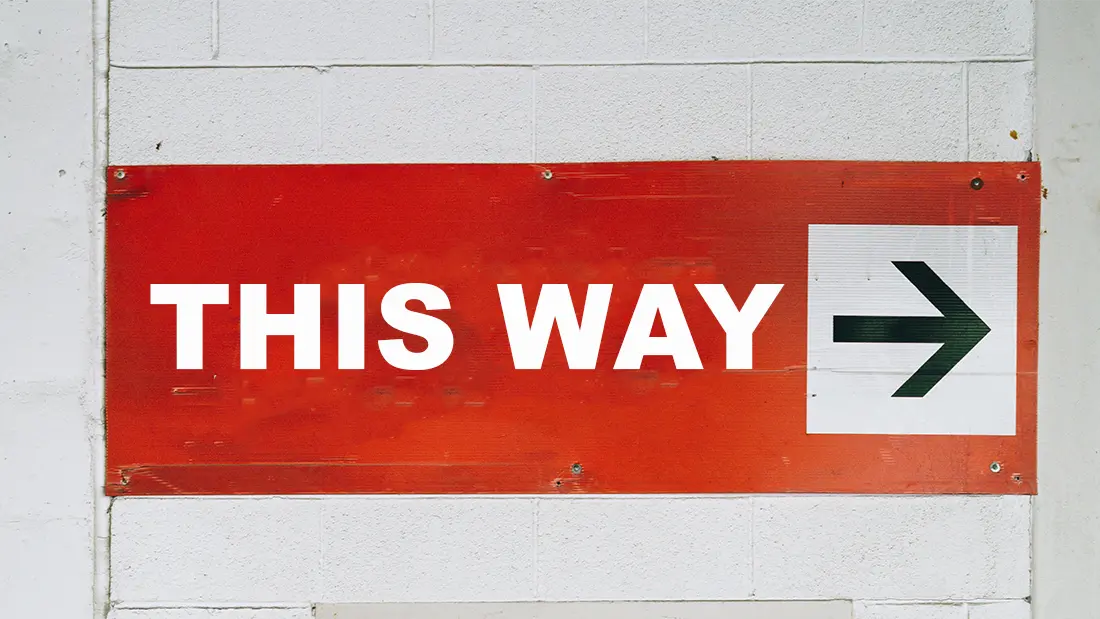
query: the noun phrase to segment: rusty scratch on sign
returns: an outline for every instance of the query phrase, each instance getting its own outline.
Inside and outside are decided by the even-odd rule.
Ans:
[[[171,394],[174,396],[189,396],[210,395],[214,394],[218,391],[218,387],[208,386],[180,386],[171,388]]]

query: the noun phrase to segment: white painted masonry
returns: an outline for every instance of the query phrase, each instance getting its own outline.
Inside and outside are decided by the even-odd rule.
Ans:
[[[945,160],[1024,160],[1035,143],[1035,0],[109,0],[109,107],[104,107],[107,21],[107,0],[0,0],[0,509],[0,617],[104,617],[115,619],[307,619],[314,604],[348,602],[485,602],[667,600],[819,600],[855,619],[1025,619],[1032,611],[1032,502],[1028,497],[927,496],[503,497],[280,497],[132,498],[102,500],[101,270],[103,140],[109,136],[111,164],[362,162],[508,162],[584,160],[799,158]],[[1093,352],[1092,315],[1061,306],[1043,313],[1043,370],[1067,349],[1080,360]],[[1040,418],[1090,408],[1089,360],[1040,380]],[[1096,522],[1094,516],[1059,519],[1075,485],[1048,477],[1040,460],[1040,515],[1044,489],[1062,487],[1044,522],[1052,550],[1038,553],[1051,566],[1075,550],[1073,532]],[[1094,244],[1088,226],[1062,215],[1044,216],[1044,224],[1064,239],[1058,266],[1044,266],[1044,285],[1072,260],[1066,252]],[[1083,616],[1096,607],[1057,602],[1080,593],[1051,585],[1046,617]],[[1079,553],[1076,584],[1087,582],[1092,544]],[[1076,302],[1076,288],[1062,280],[1057,293]],[[1073,475],[1073,462],[1059,460],[1057,476]],[[1098,18],[1096,9],[1080,9],[1081,20]]]
[[[93,21],[93,5],[87,0],[51,0],[47,2],[0,2],[0,411],[0,617],[91,617],[97,575],[93,566],[96,526],[95,495],[98,445],[102,446],[100,337],[102,293],[98,282],[97,230],[101,207],[95,197],[97,169]]]
[[[413,617],[420,619],[498,619],[502,617],[521,617],[528,619],[725,619],[732,617],[739,619],[852,619],[852,604],[848,601],[835,600],[831,601],[788,601],[772,602],[750,601],[696,602],[535,602],[423,604],[413,603],[380,604],[376,603],[317,605],[314,612],[317,619],[405,619]]]
[[[1094,275],[1100,252],[1096,239],[1100,224],[1100,176],[1096,172],[1100,157],[1100,83],[1095,78],[1100,67],[1100,3],[1090,0],[1042,2],[1037,18],[1041,44],[1039,89],[1043,182],[1049,189],[1048,205],[1043,214],[1044,234],[1041,249],[1038,468],[1040,491],[1034,515],[1034,608],[1037,619],[1094,615],[1100,607],[1100,421],[1095,404],[1100,395],[1100,382],[1097,378],[1100,343],[1096,329],[1100,322],[1100,279]]]
[[[908,1],[888,0],[800,0],[795,1],[541,0],[330,3],[318,0],[170,2],[171,10],[156,11],[147,0],[113,0],[110,129],[110,163],[475,162],[732,158],[814,158],[946,160],[1027,158],[1032,136],[1034,6],[1027,0]],[[856,614],[867,619],[967,617],[967,601],[1012,600],[1019,606],[1030,593],[1030,500],[1026,497],[762,497],[410,498],[406,497],[116,499],[112,516],[112,601],[118,608],[276,605],[299,609],[316,602],[465,602],[643,600],[854,599],[867,601]],[[875,605],[871,601],[952,601],[952,605]]]

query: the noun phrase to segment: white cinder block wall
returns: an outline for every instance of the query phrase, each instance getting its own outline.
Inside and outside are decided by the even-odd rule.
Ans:
[[[964,160],[1028,159],[1032,141],[1034,13],[1031,0],[228,0],[110,0],[109,161],[113,164],[360,162],[504,162],[724,158]],[[111,512],[110,593],[114,619],[301,618],[315,602],[599,600],[852,600],[856,619],[1020,619],[1029,616],[1031,503],[1028,497],[664,496],[656,497],[465,497],[116,498]]]
[[[94,198],[96,182],[92,4],[86,0],[50,0],[46,2],[0,2],[0,617],[90,617],[95,583],[93,564],[95,444],[102,445],[100,409],[102,404],[100,339],[102,294],[96,282],[99,254],[95,247],[101,207]]]

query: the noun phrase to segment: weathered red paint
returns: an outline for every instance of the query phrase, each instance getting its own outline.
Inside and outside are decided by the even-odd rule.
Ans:
[[[526,165],[154,166],[109,169],[107,223],[107,372],[108,494],[357,493],[620,493],[692,492],[1034,493],[1039,209],[1039,167],[1032,163],[752,162],[743,161]],[[1008,437],[807,435],[805,431],[807,227],[809,223],[1019,225],[1019,266],[1017,435]],[[542,371],[513,370],[495,284],[525,283],[531,310],[541,283],[574,283],[575,301],[589,282],[615,285],[598,367],[591,371],[567,370],[558,336],[553,335]],[[289,337],[271,338],[267,371],[239,371],[237,316],[240,283],[268,283],[270,312],[291,312],[293,283],[322,283],[323,370],[294,371]],[[454,354],[437,370],[401,373],[384,363],[373,341],[401,336],[378,318],[380,296],[396,283],[432,282],[448,292],[453,310],[437,312],[455,332]],[[670,362],[650,359],[640,372],[610,370],[642,283],[675,283],[706,369],[677,372]],[[754,370],[723,371],[724,334],[690,285],[702,282],[724,283],[739,304],[755,283],[784,283],[784,289],[757,330]],[[206,307],[205,370],[176,371],[174,307],[149,305],[150,283],[230,283],[231,305]],[[337,371],[335,301],[339,282],[367,284],[367,370]],[[970,188],[974,176],[985,180],[981,191]]]

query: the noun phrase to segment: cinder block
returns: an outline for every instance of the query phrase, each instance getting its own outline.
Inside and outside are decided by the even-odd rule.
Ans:
[[[0,140],[3,148],[0,169],[0,185],[3,189],[0,212],[0,239],[14,227],[23,225],[10,217],[33,214],[43,218],[74,214],[85,215],[89,210],[88,183],[91,177],[93,150],[93,119],[91,98],[94,87],[91,16],[91,9],[86,0],[52,0],[48,2],[0,2]],[[1,274],[7,261],[0,261]]]
[[[46,187],[40,196],[28,197],[28,203],[5,203],[0,209],[0,318],[0,339],[5,354],[0,355],[0,381],[26,382],[75,383],[92,370],[91,302],[92,288],[89,266],[91,242],[87,215],[83,213],[65,213],[72,204],[53,200],[74,200],[84,204],[91,199],[84,190],[83,195],[68,197],[66,188],[53,189]],[[13,198],[34,192],[21,190],[17,187],[28,179],[11,177],[16,187]],[[45,212],[36,213],[24,208],[24,204],[39,205]],[[41,179],[41,173],[29,177]],[[83,175],[78,168],[72,173]]]
[[[748,498],[722,499],[552,499],[539,500],[538,526],[539,599],[551,600],[732,600],[750,598],[752,591],[751,508]]]
[[[544,162],[667,159],[740,159],[748,156],[749,81],[747,66],[695,66],[550,67],[536,71],[536,157]]]
[[[92,285],[89,265],[90,231],[98,214],[90,194],[93,173],[92,72],[90,5],[78,0],[58,0],[46,3],[0,2],[0,277],[0,383],[52,382],[69,384],[83,379],[93,371],[91,336]]]
[[[315,600],[321,558],[319,539],[320,522],[319,501],[307,499],[261,498],[187,498],[123,498],[114,500],[111,519],[112,600],[132,607],[147,603],[174,603],[180,606],[243,603],[303,605]]]
[[[1028,496],[922,496],[898,497],[849,496],[798,496],[755,498],[754,544],[756,596],[762,599],[780,599],[949,600],[1022,598],[1030,593],[1030,501]]]
[[[88,425],[80,398],[80,384],[75,381],[69,385],[8,383],[0,385],[0,471],[3,489],[0,501],[0,522],[22,521],[31,522],[61,518],[88,519],[92,513],[91,469],[92,465],[91,446],[87,431]]]
[[[853,606],[853,619],[967,619],[967,611],[965,604],[938,604],[934,603],[922,604],[883,604],[855,602]]]
[[[91,615],[93,586],[92,524],[89,519],[60,519],[37,522],[0,522],[0,616],[7,618],[38,617],[87,617]]]
[[[112,69],[110,76],[110,160],[112,164],[131,165],[158,164],[244,164],[308,162],[317,158],[320,144],[320,73],[313,69],[281,68],[277,69],[212,69],[146,70]]]
[[[531,160],[531,104],[532,90],[530,69],[502,67],[392,67],[388,68],[335,68],[327,78],[324,115],[324,157],[328,162],[506,162]]]
[[[863,6],[862,0],[790,0],[780,1],[736,0],[724,2],[701,0],[648,0],[649,21],[648,40],[650,58],[661,60],[691,59],[696,60],[719,60],[760,57],[793,58],[856,56],[860,53],[860,34]]]
[[[994,161],[998,160],[1025,161],[1033,143],[1033,130],[1035,75],[1033,62],[1015,63],[975,63],[969,65],[969,158],[975,161]]]
[[[436,0],[434,6],[435,60],[468,62],[519,61],[544,62],[581,61],[600,62],[644,59],[645,0],[602,0],[598,2],[581,0]]]
[[[1031,605],[1024,599],[999,602],[977,602],[968,604],[968,619],[1032,619]]]
[[[213,57],[213,12],[211,0],[110,0],[109,44],[111,61],[118,63],[144,62],[165,63],[208,60]]]
[[[247,609],[233,608],[222,609],[212,608],[143,608],[139,609],[113,608],[108,615],[108,619],[312,619],[312,612],[309,606],[293,608],[251,608]]]
[[[814,158],[861,160],[963,160],[966,152],[965,97],[962,65],[774,64],[753,66],[753,116],[752,137],[754,157],[783,159]]]
[[[319,601],[330,602],[421,602],[531,600],[535,595],[534,514],[533,501],[526,499],[428,498],[355,498],[323,501],[323,590]]]
[[[1032,56],[1035,15],[1034,0],[867,0],[864,34],[864,51],[870,55],[903,56],[944,56],[966,58],[989,56]]]
[[[427,60],[431,51],[429,0],[357,0],[346,2],[327,0],[219,0],[219,59],[257,63],[308,63],[330,61],[366,62]]]
[[[330,604],[318,604],[315,609],[315,619],[852,619],[852,603],[845,600],[808,601],[634,602],[615,601],[605,602],[543,602],[478,603]]]

